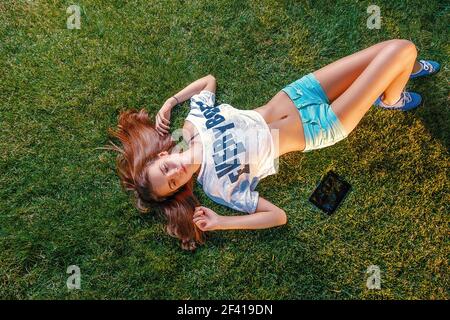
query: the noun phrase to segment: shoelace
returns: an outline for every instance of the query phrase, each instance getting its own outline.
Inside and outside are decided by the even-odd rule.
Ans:
[[[424,60],[422,60],[420,61],[423,67],[423,69],[427,70],[425,71],[433,72],[434,70],[433,66],[428,62]]]
[[[404,104],[408,103],[412,101],[412,98],[409,92],[403,92],[402,97],[403,100],[402,103],[403,101],[402,105],[406,105]]]
[[[409,92],[405,91],[403,91],[399,100],[393,105],[388,105],[382,102],[381,100],[381,104],[385,106],[391,107],[394,106],[401,107],[408,103],[412,101],[412,98]]]

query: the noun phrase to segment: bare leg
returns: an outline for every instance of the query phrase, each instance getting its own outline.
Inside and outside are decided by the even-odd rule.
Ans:
[[[379,43],[350,55],[344,57],[313,72],[315,76],[320,83],[331,103],[342,94],[359,76],[374,58],[385,48],[390,45],[399,41],[395,39],[394,40],[390,40]]]
[[[414,65],[414,67],[412,71],[414,73],[418,72],[421,68],[422,68],[420,63],[417,61],[416,61]]]
[[[344,92],[332,102],[331,106],[344,127],[347,133],[350,133],[356,126],[378,97],[384,93],[384,102],[389,104],[394,103],[399,99],[400,95],[408,80],[414,65],[417,54],[414,44],[406,40],[396,40],[382,47],[360,74],[355,76],[355,73],[350,72],[350,78],[357,77]],[[327,77],[327,75],[319,73],[319,77]],[[340,79],[345,83],[350,80]],[[322,83],[320,78],[317,79]]]
[[[314,72],[314,74],[319,81],[331,103],[341,95],[353,82],[362,72],[381,50],[391,43],[394,43],[399,40],[389,40],[377,44],[348,56],[342,58]],[[294,111],[279,107],[289,105],[290,100],[284,92],[280,91],[268,102],[264,105],[258,108],[254,109],[262,114],[267,123],[272,123],[278,120],[282,120],[291,113],[296,117],[299,112],[295,109]]]
[[[401,93],[405,87],[409,79],[410,74],[411,74],[414,63],[411,64],[407,65],[406,64],[404,71],[399,75],[397,77],[387,88],[384,93],[383,99],[382,99],[385,104],[391,105],[395,104],[400,98]]]

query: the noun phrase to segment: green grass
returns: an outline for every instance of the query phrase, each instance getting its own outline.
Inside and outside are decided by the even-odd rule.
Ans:
[[[381,30],[366,29],[367,8],[373,1],[242,1],[142,1],[82,0],[72,1],[4,0],[0,5],[0,297],[8,299],[87,299],[91,298],[234,299],[448,299],[449,279],[448,257],[449,167],[449,138],[448,71],[450,47],[448,26],[450,7],[439,0],[377,1],[383,18]],[[288,83],[332,61],[378,42],[393,38],[405,38],[416,42],[421,58],[432,58],[444,64],[439,75],[411,83],[411,88],[422,93],[425,101],[421,108],[407,113],[389,112],[373,108],[347,139],[331,147],[308,153],[294,153],[283,156],[280,161],[280,172],[263,180],[258,187],[260,194],[286,210],[289,221],[284,227],[258,231],[221,231],[211,233],[206,244],[193,253],[181,251],[178,241],[165,234],[158,218],[139,216],[130,199],[121,189],[115,171],[113,154],[96,148],[108,143],[107,128],[115,126],[120,110],[144,107],[154,115],[165,100],[191,82],[209,73],[218,79],[217,102],[251,110],[265,103]],[[330,169],[335,170],[353,185],[353,190],[336,214],[329,218],[310,205],[307,199],[321,177]],[[66,30],[66,8],[75,2],[82,7],[81,30]],[[367,290],[365,271],[371,264],[381,267],[382,290]],[[82,275],[81,290],[67,291],[66,270],[69,265],[79,265]],[[196,191],[202,203],[224,215],[233,212],[210,201],[197,185]],[[174,112],[174,128],[180,127],[189,109],[187,103]]]

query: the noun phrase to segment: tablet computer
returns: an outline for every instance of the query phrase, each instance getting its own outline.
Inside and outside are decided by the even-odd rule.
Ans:
[[[333,214],[348,193],[352,189],[349,183],[345,181],[335,173],[333,171],[329,171],[321,181],[311,195],[309,199],[310,202],[329,215]]]

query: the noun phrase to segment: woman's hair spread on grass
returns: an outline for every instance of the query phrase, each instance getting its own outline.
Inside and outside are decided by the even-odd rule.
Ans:
[[[148,176],[148,167],[157,157],[158,153],[165,151],[170,152],[175,144],[170,135],[162,137],[157,132],[146,111],[142,109],[138,111],[132,110],[122,112],[119,117],[117,130],[109,130],[110,134],[121,142],[122,147],[118,146],[111,142],[110,149],[118,152],[117,161],[117,173],[125,190],[133,192],[135,196],[137,209],[144,214],[152,210],[157,210],[164,215],[166,222],[166,230],[168,234],[182,240],[182,248],[188,250],[194,250],[197,242],[201,244],[204,240],[204,233],[192,222],[195,206],[200,205],[193,193],[194,178],[192,178],[172,196],[163,198],[156,196],[152,189],[152,183]]]

